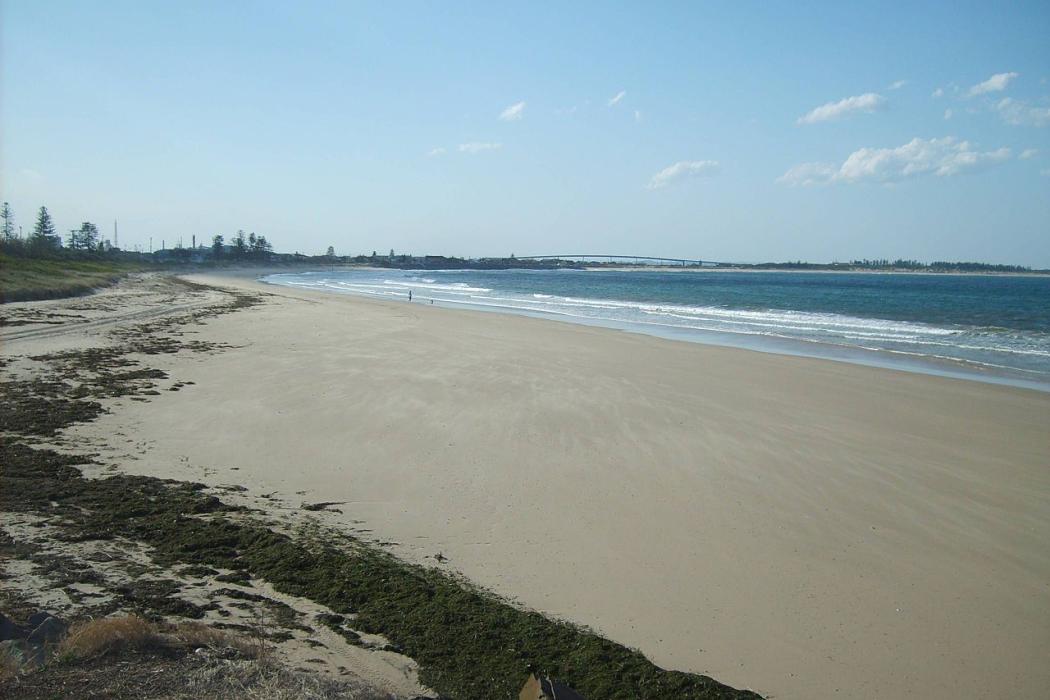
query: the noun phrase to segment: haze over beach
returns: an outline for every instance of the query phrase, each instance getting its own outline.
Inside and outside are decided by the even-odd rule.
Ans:
[[[1050,9],[1045,2],[987,7],[718,4],[544,5],[341,3],[167,4],[4,1],[0,6],[0,691],[4,697],[466,699],[1045,698],[1050,685],[1050,163]]]

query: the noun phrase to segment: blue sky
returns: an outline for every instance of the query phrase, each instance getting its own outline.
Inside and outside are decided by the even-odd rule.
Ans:
[[[417,254],[490,255],[560,253],[646,254],[746,261],[800,259],[827,261],[866,257],[980,260],[1050,266],[1050,3],[902,3],[855,7],[853,3],[531,3],[499,8],[502,3],[74,2],[2,0],[2,195],[27,231],[40,204],[46,204],[62,231],[92,220],[106,233],[119,218],[122,245],[183,241],[244,229],[266,235],[279,250],[352,253],[394,249]]]

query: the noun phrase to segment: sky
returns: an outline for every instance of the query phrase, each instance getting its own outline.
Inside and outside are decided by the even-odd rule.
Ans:
[[[108,235],[117,219],[122,247],[185,243],[243,230],[265,235],[279,251],[366,253],[373,251],[439,255],[625,254],[727,261],[891,259],[972,260],[1050,268],[1050,3],[637,2],[421,3],[166,2],[0,0],[0,192],[27,233],[43,204],[63,232],[92,220]]]

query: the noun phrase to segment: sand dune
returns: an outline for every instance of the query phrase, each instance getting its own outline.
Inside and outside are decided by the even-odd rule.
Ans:
[[[127,405],[76,431],[99,442],[118,431],[134,436],[149,458],[111,451],[103,455],[130,471],[273,491],[291,508],[305,501],[341,501],[342,514],[324,513],[332,522],[366,529],[407,558],[441,564],[529,606],[594,627],[616,640],[639,648],[660,665],[710,674],[721,681],[779,697],[1046,697],[1050,670],[1050,394],[839,363],[691,344],[542,320],[328,295],[264,286],[273,296],[264,307],[208,322],[199,337],[238,346],[217,356],[155,358],[195,385],[147,404]],[[263,288],[249,279],[200,277],[197,282]]]

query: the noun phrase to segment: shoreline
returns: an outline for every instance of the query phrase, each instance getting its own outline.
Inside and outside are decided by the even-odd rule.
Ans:
[[[1050,642],[1050,552],[1046,433],[1050,433],[1050,398],[1040,392],[832,362],[681,342],[578,325],[274,287],[254,280],[256,268],[223,276],[189,276],[190,281],[269,295],[267,304],[191,327],[193,340],[229,346],[209,357],[163,355],[150,364],[194,385],[143,403],[124,403],[67,436],[124,473],[244,487],[274,514],[300,512],[302,503],[340,502],[314,514],[324,526],[354,529],[409,561],[439,567],[536,610],[581,624],[644,653],[662,667],[693,671],[781,698],[856,696],[952,698],[969,694],[1038,697],[1050,676],[1038,661]],[[19,342],[35,353],[56,342],[44,337]],[[117,432],[135,436],[131,446],[112,439]]]
[[[614,330],[679,342],[730,348],[775,355],[802,357],[898,371],[1006,386],[1050,393],[1050,377],[1031,371],[975,361],[900,351],[773,336],[758,336],[726,331],[700,330],[661,324],[567,315],[539,309],[526,309],[509,305],[459,302],[437,299],[435,305],[443,308],[510,315]],[[290,273],[286,271],[267,272],[254,276],[256,282],[281,288],[303,290],[304,288],[266,279],[279,274],[300,274],[313,271],[324,272],[329,270],[316,269]],[[409,303],[403,300],[334,289],[316,290],[316,292],[400,303]],[[360,268],[379,272],[385,268]],[[252,275],[234,273],[241,279]],[[419,303],[424,303],[426,295],[421,293]],[[421,273],[436,271],[420,269]]]

